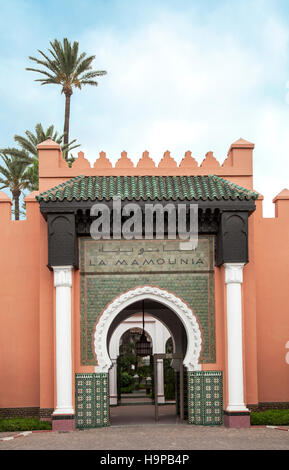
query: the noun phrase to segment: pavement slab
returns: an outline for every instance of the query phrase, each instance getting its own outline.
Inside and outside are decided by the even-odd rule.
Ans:
[[[254,427],[247,429],[228,429],[222,426],[217,427],[194,426],[186,424],[171,425],[153,424],[154,425],[118,426],[63,433],[58,432],[32,433],[24,437],[0,442],[0,450],[110,450],[216,450],[289,450],[289,433],[266,427]]]

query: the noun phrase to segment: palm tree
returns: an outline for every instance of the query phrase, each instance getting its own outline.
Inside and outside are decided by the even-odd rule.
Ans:
[[[79,54],[79,44],[75,40],[72,45],[67,38],[63,38],[63,44],[56,39],[52,42],[50,40],[51,49],[48,49],[50,56],[39,50],[37,51],[41,54],[42,58],[29,57],[29,59],[44,67],[45,70],[33,68],[26,68],[26,70],[38,72],[46,77],[35,80],[41,82],[41,85],[50,84],[56,84],[61,85],[65,98],[64,142],[67,146],[69,139],[70,100],[73,93],[73,87],[80,89],[85,85],[97,86],[98,84],[95,78],[106,74],[106,71],[96,71],[92,70],[92,63],[96,56],[86,56],[85,52]]]
[[[2,159],[5,164],[5,166],[0,165],[0,185],[0,189],[8,188],[11,192],[13,197],[14,203],[14,212],[15,220],[19,220],[20,213],[19,204],[20,197],[22,191],[26,189],[31,190],[33,189],[31,183],[30,178],[27,172],[27,162],[16,157],[8,154],[8,152],[0,154]]]
[[[38,123],[35,127],[34,133],[26,129],[25,136],[15,135],[14,138],[15,141],[21,148],[11,148],[1,149],[0,151],[22,160],[31,165],[27,170],[27,174],[30,177],[33,190],[38,190],[38,154],[37,145],[50,138],[60,145],[64,156],[67,156],[69,151],[80,146],[75,144],[76,138],[67,144],[63,144],[63,134],[59,135],[55,130],[53,125],[49,126],[45,131],[41,123]],[[69,162],[70,159],[66,157]]]

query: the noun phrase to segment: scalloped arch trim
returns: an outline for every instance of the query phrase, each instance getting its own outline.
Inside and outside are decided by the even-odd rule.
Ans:
[[[149,299],[154,300],[170,308],[179,318],[183,324],[187,335],[187,351],[183,363],[188,371],[194,371],[201,370],[201,366],[199,362],[202,345],[202,340],[200,328],[197,320],[193,312],[184,301],[175,295],[163,289],[150,286],[142,286],[130,290],[120,295],[109,304],[102,313],[96,325],[94,333],[94,349],[98,364],[95,369],[95,372],[108,372],[112,364],[107,347],[107,337],[110,326],[118,314],[125,308],[137,301],[145,299]]]

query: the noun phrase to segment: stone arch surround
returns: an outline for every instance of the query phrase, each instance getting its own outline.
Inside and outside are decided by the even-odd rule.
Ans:
[[[109,354],[107,342],[107,337],[110,326],[120,312],[134,302],[146,299],[150,299],[160,303],[172,310],[179,318],[183,325],[187,335],[187,349],[184,361],[184,365],[189,372],[202,370],[199,362],[202,345],[202,340],[200,328],[197,320],[191,308],[177,296],[163,289],[150,286],[142,286],[130,290],[122,294],[112,301],[104,310],[99,318],[95,328],[94,337],[94,349],[98,364],[95,368],[95,373],[107,373],[112,364]]]

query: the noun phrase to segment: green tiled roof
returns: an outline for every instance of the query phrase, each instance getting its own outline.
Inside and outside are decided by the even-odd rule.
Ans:
[[[207,176],[78,176],[47,191],[37,196],[37,201],[54,201],[109,200],[118,195],[123,200],[237,200],[254,200],[258,198],[258,193],[246,189],[215,175]]]

